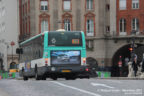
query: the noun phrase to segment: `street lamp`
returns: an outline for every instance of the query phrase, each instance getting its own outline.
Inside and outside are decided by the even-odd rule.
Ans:
[[[133,62],[134,61],[135,51],[135,40],[136,30],[132,30],[131,34],[132,36],[132,41],[131,48],[132,46],[131,55],[131,61]]]

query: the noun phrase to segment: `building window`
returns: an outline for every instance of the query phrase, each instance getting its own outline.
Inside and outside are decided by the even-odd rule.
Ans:
[[[30,31],[31,30],[30,27],[30,17],[28,17],[28,34],[30,35],[31,34]]]
[[[86,32],[87,36],[94,36],[94,21],[91,19],[87,19],[86,24]]]
[[[41,33],[46,32],[44,31],[48,31],[48,20],[42,20],[41,23]]]
[[[122,32],[126,32],[126,21],[123,17],[121,20],[120,18],[119,25],[119,31]]]
[[[119,0],[119,9],[121,10],[125,10],[126,8],[126,0]]]
[[[24,4],[23,7],[23,17],[25,12],[24,11]]]
[[[94,36],[95,34],[95,14],[94,14],[90,12],[86,14],[85,17],[85,32],[86,36]]]
[[[63,28],[67,31],[71,31],[72,29],[72,15],[68,13],[66,13],[62,15],[62,20],[63,24],[62,22],[62,28]]]
[[[5,7],[2,7],[2,17],[5,16]]]
[[[45,31],[50,31],[50,16],[48,14],[44,13],[40,15],[39,18],[39,33],[43,33]]]
[[[67,31],[71,31],[71,23],[70,19],[64,19],[64,29]]]
[[[63,0],[63,10],[71,10],[71,0]]]
[[[132,8],[134,9],[138,9],[139,7],[139,0],[132,0]]]
[[[86,40],[86,47],[87,51],[93,51],[94,46],[93,41],[94,40]]]
[[[133,18],[135,19],[132,19],[132,30],[140,31],[139,30],[139,20],[137,18]]]
[[[110,26],[106,26],[106,31],[107,33],[110,32]]]
[[[110,9],[110,5],[108,4],[106,4],[106,11],[109,11]]]
[[[40,9],[44,11],[47,10],[48,10],[48,0],[41,0],[40,3]]]
[[[91,10],[93,9],[93,0],[86,0],[86,9]]]
[[[30,12],[30,0],[28,0],[28,12]]]

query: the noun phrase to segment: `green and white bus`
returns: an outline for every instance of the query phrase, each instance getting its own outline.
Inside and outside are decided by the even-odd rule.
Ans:
[[[87,74],[89,70],[86,63],[86,51],[85,36],[83,32],[78,32],[74,31],[70,32],[62,31],[55,31],[51,32],[45,32],[35,36],[21,43],[20,44],[20,48],[22,52],[22,53],[20,56],[20,61],[19,68],[21,76],[23,76],[24,80],[28,80],[28,78],[33,77],[37,80],[41,79],[45,80],[47,77],[51,78],[55,80],[58,78],[75,79],[79,76],[85,76],[89,78]]]

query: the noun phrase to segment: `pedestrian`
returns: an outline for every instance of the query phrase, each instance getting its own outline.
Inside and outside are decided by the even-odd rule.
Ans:
[[[142,68],[141,72],[144,72],[144,54],[143,52],[142,64]]]
[[[134,72],[135,78],[138,70],[137,61],[137,55],[135,53],[133,63],[132,64]]]
[[[127,56],[125,59],[125,66],[128,66],[129,58]]]

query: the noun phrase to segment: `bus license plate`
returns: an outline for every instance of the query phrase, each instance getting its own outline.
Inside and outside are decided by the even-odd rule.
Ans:
[[[71,72],[71,70],[62,70],[62,72]]]

